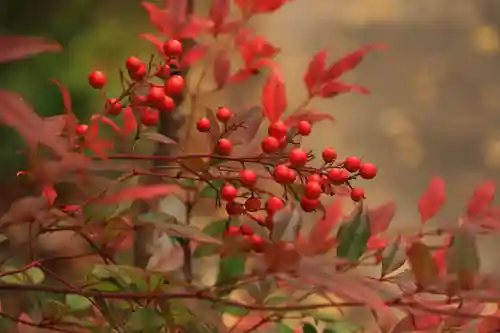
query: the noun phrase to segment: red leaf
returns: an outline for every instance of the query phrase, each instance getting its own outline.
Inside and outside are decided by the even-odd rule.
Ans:
[[[128,107],[123,110],[123,119],[122,136],[126,137],[133,133],[137,130],[138,126],[138,124],[132,108]]]
[[[53,205],[57,197],[57,193],[52,185],[48,184],[47,184],[43,186],[42,191],[42,196],[46,198],[48,202],[49,206]]]
[[[214,36],[218,35],[222,26],[224,21],[225,21],[229,14],[229,0],[213,0],[211,6],[209,15],[214,24]]]
[[[374,251],[378,250],[383,249],[389,244],[389,241],[388,240],[378,236],[374,235],[370,237],[367,243],[367,250],[370,251]]]
[[[161,34],[169,36],[173,36],[173,29],[169,14],[166,10],[158,8],[156,5],[150,2],[142,1],[142,5],[148,13],[150,21],[153,25]]]
[[[230,71],[231,64],[230,60],[226,51],[222,50],[217,53],[214,61],[213,68],[213,76],[215,81],[217,85],[217,89],[222,88],[228,82]]]
[[[187,20],[187,16],[188,4],[187,0],[164,0],[164,8],[166,9],[174,31],[176,33],[178,33],[182,26],[186,24]],[[170,36],[173,37],[175,36]]]
[[[102,199],[101,202],[106,203],[115,203],[124,201],[129,200],[137,200],[141,199],[145,200],[160,197],[166,196],[174,192],[178,189],[178,186],[170,184],[158,184],[154,185],[144,186],[139,186],[126,188],[119,192],[113,195],[108,196]]]
[[[213,22],[205,18],[199,17],[192,15],[190,21],[175,37],[179,39],[194,39],[198,37],[202,33],[209,30],[213,27]]]
[[[24,101],[20,95],[12,92],[0,90],[0,122],[13,128],[24,138],[29,145],[33,146],[41,143],[47,146],[60,156],[66,155],[68,147],[62,138],[55,133],[51,132],[49,127],[45,124],[43,119],[33,110],[31,106]]]
[[[445,184],[443,179],[436,177],[431,180],[431,181],[428,187],[424,193],[419,200],[419,211],[421,219],[421,223],[424,223],[437,214],[445,202],[446,198],[445,189]]]
[[[304,81],[308,90],[309,96],[312,97],[315,93],[315,88],[320,84],[325,71],[327,54],[327,50],[322,50],[315,55],[310,62],[306,71],[304,75]]]
[[[240,9],[243,13],[248,13],[251,8],[253,1],[254,0],[234,0],[235,3]]]
[[[57,52],[62,51],[62,47],[57,43],[51,42],[39,37],[17,36],[10,36],[0,36],[0,63],[3,63],[24,58],[41,53],[50,52]]]
[[[158,53],[164,57],[165,57],[165,55],[163,51],[163,43],[161,40],[154,36],[150,34],[140,34],[139,37],[144,39],[148,41],[153,44],[153,45],[156,49]]]
[[[97,156],[104,160],[109,159],[105,151],[114,147],[113,142],[106,140],[98,138],[99,131],[99,127],[100,121],[94,117],[90,122],[86,131],[85,130],[84,142],[84,146],[89,149],[93,151]]]
[[[496,187],[496,184],[492,181],[487,181],[481,185],[474,191],[473,195],[469,201],[467,206],[466,215],[470,218],[476,216],[482,212],[491,205],[494,199]]]
[[[396,209],[396,205],[394,201],[392,201],[378,207],[374,209],[368,209],[367,214],[370,225],[370,230],[372,235],[378,234],[383,232],[387,230],[395,214]]]
[[[98,120],[107,125],[111,127],[115,133],[119,134],[122,132],[118,125],[112,120],[109,118],[105,116],[101,116],[101,115],[96,114],[91,117],[91,120],[95,120],[94,119]]]
[[[327,82],[335,79],[339,77],[346,72],[353,69],[362,61],[364,57],[369,51],[379,49],[387,49],[387,46],[384,44],[376,44],[372,45],[366,46],[354,52],[347,55],[339,60],[328,68],[323,78],[323,82]]]
[[[272,122],[278,120],[284,112],[287,107],[286,91],[283,79],[281,74],[277,69],[273,69],[268,78],[263,88],[262,95],[262,105],[264,109],[264,113],[268,118]]]
[[[188,51],[183,55],[181,62],[181,67],[184,68],[191,66],[198,62],[201,59],[207,54],[208,48],[206,45],[201,44],[197,44]]]
[[[343,202],[341,198],[335,198],[332,202],[326,209],[324,218],[317,221],[314,226],[309,235],[309,240],[310,244],[316,244],[320,245],[327,240],[332,230],[340,220],[342,216]]]
[[[266,13],[270,13],[275,11],[282,7],[288,0],[254,0],[253,3],[251,10],[251,13],[255,14]]]
[[[334,122],[334,118],[330,115],[325,113],[318,113],[312,110],[300,110],[291,115],[284,121],[287,126],[292,127],[297,126],[300,121],[304,120],[309,122],[312,124],[322,121],[327,120]]]
[[[76,134],[77,120],[76,116],[72,113],[72,104],[71,97],[68,91],[59,81],[55,79],[50,80],[57,86],[61,93],[63,99],[63,103],[65,110],[66,116],[65,118],[66,122],[65,127],[68,133],[69,139],[71,145],[76,139]]]
[[[322,86],[319,93],[322,98],[328,98],[333,97],[339,94],[351,92],[362,94],[369,94],[370,92],[369,90],[363,87],[340,82],[338,81],[331,81]]]
[[[270,58],[275,56],[279,52],[279,48],[277,48],[272,45],[264,38],[260,36],[258,36],[246,41],[240,45],[240,53],[245,63],[245,67],[250,67],[254,62],[260,58]]]

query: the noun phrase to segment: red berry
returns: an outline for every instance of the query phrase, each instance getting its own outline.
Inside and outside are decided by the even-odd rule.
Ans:
[[[286,148],[289,143],[289,141],[287,137],[288,136],[284,136],[280,139],[279,140],[279,148],[282,149]]]
[[[251,187],[255,185],[257,180],[257,176],[255,172],[254,171],[245,169],[240,172],[240,180],[243,185],[247,187]]]
[[[183,48],[182,43],[178,40],[173,39],[166,41],[163,45],[163,50],[167,57],[178,57],[182,54]]]
[[[365,196],[365,192],[364,189],[360,188],[353,188],[351,191],[350,196],[352,200],[357,202],[358,201],[362,200]]]
[[[322,178],[319,174],[311,174],[308,178],[307,182],[317,182],[321,184],[323,179]]]
[[[159,114],[158,110],[150,108],[146,108],[142,110],[141,115],[141,123],[146,126],[155,126],[158,124],[159,120]]]
[[[229,139],[223,138],[221,139],[219,139],[216,148],[217,152],[222,155],[230,155],[233,146],[232,143]]]
[[[221,107],[217,110],[216,115],[217,119],[225,124],[233,115],[232,111],[227,108],[223,107]]]
[[[284,122],[280,121],[276,121],[269,126],[268,130],[268,134],[273,137],[274,137],[279,140],[280,139],[287,135],[287,129],[288,129]]]
[[[131,104],[135,106],[143,106],[147,104],[147,96],[139,95],[133,95]]]
[[[296,181],[297,175],[296,171],[292,169],[288,169],[286,177],[286,183],[290,184]]]
[[[311,212],[317,209],[317,208],[319,204],[319,200],[317,199],[311,199],[304,197],[302,197],[300,202],[302,209],[306,212]]]
[[[266,216],[265,221],[265,226],[268,230],[272,231],[274,224],[273,217],[272,213],[271,215]]]
[[[262,140],[261,144],[263,152],[268,153],[273,153],[277,151],[279,149],[280,145],[279,141],[274,137],[270,136],[271,137],[266,137],[266,138]]]
[[[243,236],[244,235],[250,236],[254,234],[254,230],[253,229],[250,225],[246,224],[242,224],[240,227],[240,232]]]
[[[162,101],[162,102],[155,106],[161,111],[164,112],[170,112],[174,110],[176,105],[175,104],[174,100],[170,97],[165,95]]]
[[[107,82],[107,78],[105,74],[101,71],[95,70],[90,73],[88,79],[90,86],[96,89],[99,89],[105,86]]]
[[[273,176],[276,182],[280,183],[284,183],[288,182],[290,174],[289,175],[290,169],[286,165],[282,164],[278,165],[277,165],[274,170]]]
[[[259,198],[257,198],[253,197],[246,200],[245,204],[245,208],[250,212],[254,212],[258,211],[261,207],[261,202]]]
[[[239,228],[235,226],[229,226],[224,232],[225,235],[231,237],[233,237],[239,235]]]
[[[327,176],[331,182],[337,185],[344,184],[349,178],[349,174],[345,169],[335,168],[328,171]]]
[[[129,72],[133,72],[137,71],[140,67],[144,65],[144,64],[139,58],[132,56],[126,60],[125,66]]]
[[[307,121],[303,120],[298,123],[297,128],[298,133],[303,136],[307,136],[311,133],[312,127],[311,123]]]
[[[181,94],[184,88],[185,83],[183,77],[179,75],[173,75],[166,81],[164,87],[165,93],[169,96],[176,96]]]
[[[158,69],[155,75],[159,78],[163,79],[167,79],[170,77],[171,73],[171,69],[169,65],[167,64],[162,64]]]
[[[231,202],[232,201],[234,201],[238,193],[237,189],[234,186],[230,184],[225,184],[221,189],[221,196],[223,200]]]
[[[226,205],[226,211],[228,215],[233,216],[241,215],[244,211],[244,209],[242,205],[238,203],[232,202],[228,202]]]
[[[271,197],[266,200],[265,208],[268,213],[268,214],[272,214],[280,210],[284,207],[284,203],[281,198],[277,197]]]
[[[88,125],[82,124],[81,124],[76,127],[76,134],[80,136],[83,136],[88,128]]]
[[[259,253],[263,252],[264,248],[264,239],[260,236],[255,234],[251,236],[250,240],[252,248],[255,252]]]
[[[325,148],[322,153],[322,157],[325,162],[333,162],[337,157],[337,152],[331,148]]]
[[[358,171],[361,165],[361,161],[358,157],[353,156],[346,158],[346,160],[344,162],[344,168],[350,172],[354,172]]]
[[[309,199],[318,199],[320,196],[322,192],[322,188],[320,183],[318,182],[312,181],[314,182],[309,182],[305,185],[304,190],[304,196],[308,198]]]
[[[303,166],[306,164],[307,160],[307,152],[306,152],[299,148],[295,148],[290,151],[289,155],[289,159],[290,163],[294,166]]]
[[[113,98],[109,99],[108,99],[107,103],[107,107],[106,110],[107,114],[115,116],[120,114],[123,108],[123,106],[117,99]]]
[[[148,102],[155,106],[160,104],[163,103],[165,97],[165,93],[162,87],[156,86],[151,86],[148,91],[147,98]]]
[[[362,163],[360,167],[359,172],[362,178],[367,179],[374,179],[377,173],[377,168],[374,164],[368,163]]]
[[[131,71],[129,70],[128,72],[130,77],[135,81],[141,81],[145,76],[147,72],[147,66],[144,64],[143,63],[140,67],[135,70]]]
[[[202,118],[200,118],[197,123],[197,127],[198,131],[203,132],[209,132],[211,126],[210,121],[208,118],[204,117]]]

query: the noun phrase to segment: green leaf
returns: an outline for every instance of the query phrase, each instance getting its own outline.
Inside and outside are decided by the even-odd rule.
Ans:
[[[362,328],[362,326],[345,321],[335,321],[337,322],[328,325],[323,332],[324,333],[351,333],[360,331]]]
[[[221,239],[228,223],[226,219],[222,220],[218,220],[213,222],[209,224],[202,230],[205,234],[213,237],[217,239]],[[215,244],[201,244],[197,246],[193,254],[193,257],[198,258],[217,254],[219,251],[219,247]]]
[[[469,228],[463,226],[453,230],[451,244],[449,248],[446,252],[446,265],[447,269],[450,274],[457,274],[458,278],[462,285],[467,285],[467,281],[480,271],[480,258],[478,252],[476,237]]]
[[[273,296],[275,297],[271,297],[265,301],[265,304],[268,305],[273,306],[280,305],[290,300],[290,297],[288,296]]]
[[[44,281],[45,276],[43,272],[40,268],[36,267],[30,267],[30,268],[22,272],[17,273],[13,274],[9,274],[2,277],[1,276],[1,280],[7,283],[20,284],[27,283],[38,284]],[[13,267],[7,266],[3,268],[4,272],[17,269]]]
[[[304,323],[302,327],[302,329],[303,333],[316,333],[317,331],[316,327],[313,325],[309,323]]]
[[[246,257],[245,253],[237,252],[230,256],[225,258],[221,258],[219,265],[218,281],[218,285],[227,283],[227,281],[233,280],[241,276],[245,272]],[[226,290],[220,294],[224,295],[229,294],[230,290]]]
[[[44,281],[45,276],[43,271],[40,268],[36,267],[32,267],[28,269],[24,272],[24,273],[33,284],[38,284]]]
[[[72,311],[82,311],[87,309],[91,307],[92,306],[92,302],[87,298],[79,295],[71,294],[67,294],[66,297],[66,302],[65,302]]]
[[[210,182],[212,186],[211,186],[207,184],[201,192],[200,195],[201,197],[212,198],[218,198],[218,194],[225,183],[224,181],[216,180]]]
[[[381,273],[383,277],[390,273],[395,271],[399,268],[405,263],[406,259],[406,255],[404,247],[401,241],[401,237],[399,235],[395,240],[388,245],[382,252],[382,266]]]
[[[276,323],[275,325],[275,329],[277,333],[293,333],[293,329],[290,327],[281,323]]]
[[[148,308],[139,308],[132,313],[127,323],[126,328],[134,332],[159,332],[164,325],[164,320],[161,315],[157,310]]]
[[[361,257],[366,250],[367,244],[371,234],[369,222],[364,214],[362,214],[362,210],[358,209],[352,221],[350,221],[342,225],[338,234],[339,245],[337,249],[337,255],[340,257],[345,258],[351,261],[356,261]]]
[[[227,306],[223,306],[221,310],[222,310],[223,313],[227,313],[232,315],[235,316],[242,317],[246,315],[250,312],[249,310],[241,307],[226,305]]]

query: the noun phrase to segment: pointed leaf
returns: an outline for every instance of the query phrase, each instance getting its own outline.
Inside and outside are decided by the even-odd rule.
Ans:
[[[418,284],[423,287],[426,288],[435,284],[438,280],[438,268],[436,264],[428,247],[424,244],[418,241],[412,244],[407,250],[406,252],[412,272]]]
[[[334,118],[330,115],[325,113],[321,113],[305,109],[307,110],[301,110],[296,112],[291,115],[284,121],[287,126],[292,127],[297,126],[299,122],[304,120],[309,122],[312,124],[326,120],[333,122]]]
[[[340,229],[337,237],[339,244],[337,250],[337,255],[342,258],[345,258],[353,262],[359,259],[367,249],[367,245],[371,234],[370,226],[366,217],[362,212],[362,209],[358,209],[352,220],[343,224]]]
[[[316,93],[315,89],[317,88],[318,84],[322,83],[322,80],[326,66],[327,50],[323,50],[314,55],[314,56],[310,62],[306,71],[304,75],[304,81],[308,91],[310,98]]]
[[[470,199],[467,206],[466,215],[470,218],[476,216],[484,211],[491,205],[493,201],[495,196],[496,184],[492,181],[487,181],[481,185],[475,190],[473,195]]]
[[[219,265],[219,269],[217,281],[217,285],[221,284],[226,285],[230,281],[235,280],[240,277],[244,274],[247,257],[244,253],[240,252],[236,252],[229,256],[221,258]],[[221,296],[226,295],[230,293],[230,288],[222,288],[222,291],[218,294]]]
[[[445,191],[445,184],[443,179],[434,176],[423,195],[420,197],[418,206],[421,219],[421,224],[426,222],[437,214],[442,207],[445,202],[446,198]]]
[[[157,184],[155,185],[143,185],[132,187],[126,188],[115,194],[104,197],[101,201],[101,203],[113,203],[132,200],[144,200],[151,199],[159,197],[163,197],[173,193],[179,190],[179,188],[177,185],[169,184]]]
[[[264,109],[265,114],[272,123],[278,120],[287,108],[287,104],[286,91],[283,79],[281,73],[275,68],[268,77],[263,89],[262,94],[262,105]]]
[[[383,44],[375,44],[373,45],[369,45],[364,47],[345,56],[336,62],[327,69],[325,73],[323,78],[323,82],[328,82],[336,79],[345,73],[357,67],[367,53],[372,50],[383,49],[387,49],[387,46]]]
[[[274,242],[293,242],[296,240],[302,226],[302,221],[301,210],[297,206],[293,205],[288,205],[275,213],[273,217],[273,228],[271,232],[270,239]]]
[[[149,34],[140,34],[139,37],[146,40],[152,44],[160,55],[164,56],[163,47],[163,43],[160,39],[153,35]]]
[[[263,119],[263,112],[261,107],[255,106],[240,112],[235,113],[228,123],[229,127],[238,125],[239,127],[230,134],[229,137],[233,144],[233,145],[246,144],[250,143],[255,137],[259,129]]]
[[[178,143],[177,142],[170,138],[169,138],[162,134],[157,132],[149,132],[141,134],[141,137],[155,142],[160,143],[167,145],[175,145]]]
[[[228,223],[228,220],[218,220],[211,223],[206,226],[203,230],[204,233],[217,239],[221,239]],[[196,258],[213,255],[217,254],[219,251],[219,247],[214,244],[201,244],[196,247],[192,257]]]
[[[211,139],[211,147],[213,148],[219,139],[221,135],[221,128],[218,120],[213,110],[209,108],[206,108],[206,116],[210,122],[210,134],[209,132]]]
[[[217,54],[214,61],[213,68],[213,75],[215,82],[217,85],[217,89],[220,89],[225,86],[229,79],[231,64],[228,54],[225,50],[220,50]]]
[[[4,63],[29,57],[40,53],[51,52],[58,52],[62,51],[61,45],[51,42],[39,37],[17,36],[4,35],[0,37],[0,63]]]
[[[401,236],[399,236],[387,246],[382,253],[382,263],[381,276],[383,277],[395,271],[401,267],[405,263],[406,259],[406,255],[402,241]]]
[[[126,107],[123,111],[123,123],[122,134],[125,138],[126,137],[137,131],[138,125],[136,118],[133,111],[131,107]]]
[[[162,34],[168,36],[172,36],[173,34],[172,23],[167,11],[159,8],[154,4],[150,2],[143,1],[141,4],[146,10],[149,16],[149,20],[158,31]]]
[[[92,304],[92,303],[88,298],[78,295],[70,294],[65,295],[66,300],[65,302],[71,311],[82,311],[91,308]]]
[[[154,239],[149,249],[151,254],[146,267],[146,271],[168,273],[182,267],[184,260],[184,255],[183,250],[178,244],[173,244],[169,236],[162,234],[158,234]]]
[[[211,20],[218,26],[223,22],[225,21],[229,14],[230,8],[229,0],[213,0],[210,9],[209,15]]]
[[[319,93],[322,98],[328,98],[336,96],[340,94],[352,92],[366,95],[370,93],[368,89],[361,86],[349,84],[337,81],[331,81],[322,86]]]
[[[394,217],[396,210],[396,205],[394,201],[392,201],[373,209],[368,209],[367,212],[368,219],[370,224],[370,228],[373,235],[381,233],[387,230],[389,226],[391,221]]]
[[[326,208],[325,214],[324,218],[317,221],[313,227],[309,235],[309,244],[319,245],[318,246],[325,242],[329,237],[331,232],[336,225],[340,220],[342,216],[343,204],[342,198],[335,197],[331,204]]]
[[[181,62],[181,67],[184,68],[190,67],[198,62],[207,55],[208,48],[206,45],[202,44],[196,44],[196,45],[188,50],[183,56]]]
[[[479,272],[480,266],[480,258],[478,254],[478,249],[475,234],[473,234],[471,230],[465,226],[462,226],[453,230],[451,243],[445,255],[446,265],[447,272],[451,274],[457,274],[461,287],[470,287],[470,283],[469,279],[475,276]]]

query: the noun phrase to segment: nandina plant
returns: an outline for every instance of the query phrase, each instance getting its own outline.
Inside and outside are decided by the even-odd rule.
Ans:
[[[61,332],[250,332],[263,329],[291,332],[301,329],[306,333],[379,331],[383,332],[476,330],[480,332],[494,332],[500,329],[498,277],[482,273],[476,242],[477,234],[493,234],[499,229],[498,208],[492,205],[496,184],[487,181],[477,188],[456,225],[443,228],[424,228],[426,222],[436,215],[445,201],[445,185],[441,178],[433,178],[418,204],[421,220],[417,233],[392,236],[387,231],[396,211],[394,201],[375,208],[364,205],[363,182],[377,177],[377,166],[354,155],[339,157],[332,146],[315,153],[301,147],[301,137],[314,135],[314,123],[333,120],[331,115],[309,109],[311,100],[335,97],[346,92],[368,93],[368,89],[342,82],[341,75],[357,66],[369,50],[385,48],[375,43],[328,64],[326,51],[317,52],[303,72],[307,98],[295,108],[288,105],[285,86],[277,63],[272,59],[280,50],[247,27],[253,16],[275,12],[288,1],[284,0],[234,0],[241,17],[229,18],[229,0],[213,0],[208,18],[192,14],[186,0],[166,0],[161,6],[148,2],[142,3],[159,35],[140,35],[153,43],[158,51],[149,59],[140,59],[132,55],[124,61],[121,77],[123,93],[109,97],[106,88],[109,74],[97,69],[88,74],[89,89],[97,89],[103,97],[103,109],[86,120],[79,121],[72,112],[70,95],[61,83],[53,81],[61,90],[66,112],[59,116],[42,119],[17,94],[1,90],[1,122],[16,129],[25,138],[31,169],[18,172],[20,177],[28,177],[41,185],[41,193],[16,201],[0,220],[4,241],[11,249],[1,258],[2,331],[42,329]],[[226,106],[198,105],[201,83],[211,71],[215,92],[257,75],[267,75],[260,101],[248,109],[232,110]],[[61,50],[58,45],[36,38],[0,36],[0,62],[9,61],[40,52]],[[209,201],[216,216],[222,206],[226,215],[209,221],[202,229],[192,223],[193,210]],[[377,328],[341,316],[352,308],[369,309]],[[216,279],[208,283],[195,265],[207,257],[216,258]],[[62,184],[70,184],[84,194],[63,205],[57,191]],[[190,153],[188,148],[195,134],[209,144],[206,153]],[[203,75],[191,83],[188,68],[202,63]],[[306,215],[319,216],[307,233],[301,224]],[[231,70],[233,52],[243,58],[243,68]],[[53,267],[54,262],[62,262],[77,275]],[[345,216],[345,202],[354,201],[355,209]],[[185,126],[187,134],[179,140],[175,128]],[[217,41],[222,37],[232,40],[222,48]],[[175,116],[185,104],[186,119]],[[192,43],[201,35],[208,44]],[[248,297],[233,297],[244,291]]]

